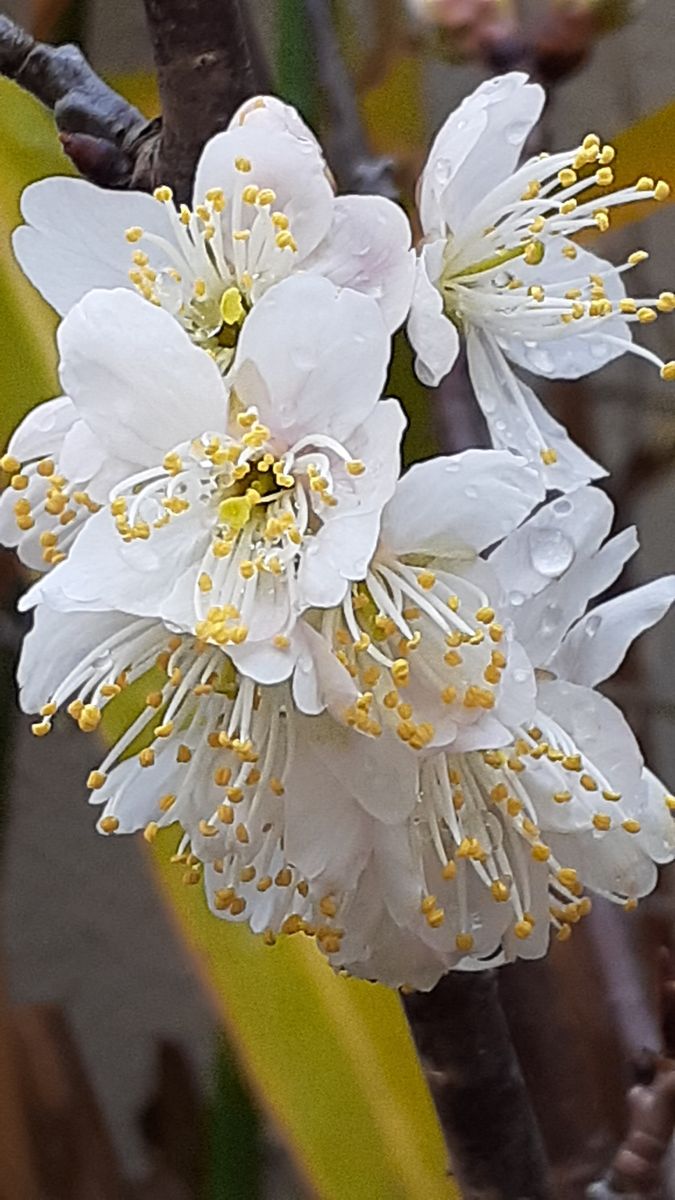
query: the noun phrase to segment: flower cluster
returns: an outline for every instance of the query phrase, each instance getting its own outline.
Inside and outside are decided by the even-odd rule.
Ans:
[[[279,933],[311,935],[333,966],[396,986],[430,987],[450,967],[473,968],[544,954],[552,930],[563,940],[591,906],[585,888],[631,907],[655,885],[656,864],[675,858],[675,799],[647,770],[627,723],[595,686],[617,669],[634,637],[660,619],[675,598],[675,578],[666,578],[585,610],[614,582],[637,545],[632,530],[609,539],[613,506],[591,481],[602,472],[549,416],[509,364],[550,376],[578,376],[629,350],[655,357],[632,342],[630,326],[675,308],[675,295],[629,300],[617,269],[576,244],[577,232],[607,226],[612,204],[667,196],[666,183],[642,179],[632,188],[609,194],[613,149],[592,135],[570,153],[516,163],[543,101],[540,88],[516,73],[481,86],[445,123],[420,182],[423,245],[416,255],[404,212],[382,197],[335,197],[318,142],[293,110],[268,96],[252,101],[206,146],[196,172],[194,205],[176,207],[168,187],[149,195],[108,192],[78,180],[48,179],[28,188],[13,246],[23,269],[63,316],[58,333],[62,395],[37,407],[21,424],[0,463],[9,480],[0,498],[0,535],[38,575],[21,604],[35,614],[18,669],[22,704],[43,737],[63,707],[84,733],[97,731],[107,704],[135,683],[138,700],[129,728],[91,766],[88,781],[102,834],[156,831],[177,821],[182,832],[175,856],[187,884],[202,883],[216,916],[246,922],[271,943]],[[464,336],[474,385],[496,448],[436,458],[399,473],[404,412],[396,399],[383,399],[394,331],[406,320],[421,377],[433,384],[449,371]],[[667,379],[675,366],[656,362]]]

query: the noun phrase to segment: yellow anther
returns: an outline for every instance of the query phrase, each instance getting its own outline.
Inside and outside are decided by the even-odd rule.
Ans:
[[[502,880],[494,880],[491,885],[491,893],[494,899],[499,902],[505,902],[509,900],[510,896],[510,892],[508,887]]]
[[[629,898],[624,902],[623,907],[624,911],[629,912],[635,911],[637,909],[638,903],[637,899],[633,898]]]
[[[625,314],[633,314],[637,313],[638,306],[634,299],[626,297],[619,301],[619,311]]]
[[[446,601],[446,604],[449,609],[454,612],[458,611],[460,604],[459,597],[455,595],[450,595]]]
[[[654,189],[654,199],[659,202],[667,200],[671,193],[671,189],[668,183],[663,180],[658,180]]]
[[[671,381],[675,380],[675,360],[671,360],[671,361],[664,363],[660,370],[661,378],[667,381]]]
[[[675,294],[671,291],[665,291],[660,293],[657,302],[657,308],[662,312],[667,312],[669,313],[675,311]]]
[[[33,723],[31,726],[31,730],[34,736],[39,737],[46,736],[52,728],[50,720],[44,720],[44,721]]]
[[[558,172],[558,179],[562,187],[566,188],[571,186],[577,182],[578,177],[576,171],[570,168],[564,168]]]
[[[296,249],[296,243],[289,229],[283,229],[276,235],[275,240],[277,246],[281,249],[291,248],[292,249]]]
[[[280,869],[274,880],[275,885],[279,887],[285,887],[290,886],[292,879],[292,871],[287,867]]]
[[[561,804],[569,802],[572,798],[572,794],[568,791],[561,791],[553,795],[553,799],[555,803]]]
[[[144,840],[151,845],[156,839],[159,829],[157,822],[151,821],[144,827],[143,834]]]
[[[405,687],[409,682],[409,676],[410,670],[408,662],[405,659],[399,658],[392,663],[391,670],[392,678],[399,687]]]
[[[239,172],[246,173],[250,172],[252,168],[252,165],[250,160],[244,156],[238,156],[234,162],[235,167]]]
[[[256,564],[250,560],[243,560],[239,566],[239,573],[243,579],[249,580],[253,578],[256,572]]]
[[[154,751],[150,748],[145,748],[139,753],[138,760],[142,767],[150,767],[154,765],[155,759]]]
[[[605,814],[597,813],[592,816],[592,823],[595,828],[600,831],[608,831],[611,827],[611,818]]]
[[[136,243],[143,237],[143,229],[137,226],[128,228],[125,232],[125,238],[130,243]]]
[[[541,233],[544,228],[546,223],[545,219],[542,215],[538,215],[532,222],[529,227],[529,231],[533,234]]]
[[[514,924],[513,929],[515,936],[521,940],[524,940],[530,937],[533,931],[533,925],[529,920],[524,919]]]
[[[632,819],[627,819],[622,822],[622,827],[627,833],[636,834],[640,832],[641,828],[639,821]]]
[[[638,179],[635,185],[636,190],[643,192],[652,192],[655,187],[655,182],[651,177],[643,176]]]
[[[101,714],[100,710],[97,706],[90,704],[84,704],[79,710],[77,718],[80,729],[84,732],[92,732],[99,726],[101,719]],[[68,707],[69,712],[74,705]]]
[[[494,621],[495,615],[494,609],[488,606],[483,606],[476,611],[475,616],[478,621],[484,624],[490,624]]]
[[[474,944],[474,940],[471,934],[463,932],[456,935],[455,942],[457,950],[463,953],[470,952]]]
[[[10,480],[10,485],[13,489],[19,491],[24,490],[28,487],[29,480],[27,476],[22,474],[14,474]],[[64,498],[63,500],[64,504],[68,502]]]
[[[630,265],[633,266],[637,265],[645,261],[649,258],[648,252],[641,250],[636,250],[629,255],[627,260]]]
[[[451,881],[455,879],[456,875],[456,865],[454,861],[448,861],[442,870],[442,876],[444,880]]]
[[[573,755],[563,755],[562,759],[560,760],[564,769],[572,771],[580,771],[582,767],[581,757],[578,753]]]
[[[264,188],[259,191],[257,199],[260,206],[268,206],[274,203],[276,199],[276,194],[271,188]]]
[[[562,251],[563,256],[571,260],[577,259],[578,251],[575,245],[571,244],[563,247],[561,253]]]
[[[551,853],[550,848],[543,843],[537,842],[532,845],[531,850],[531,856],[535,861],[544,862],[548,861]]]
[[[587,791],[593,792],[598,790],[598,785],[595,779],[591,776],[585,773],[580,776],[579,781],[582,787]]]
[[[114,833],[119,827],[119,819],[113,816],[104,816],[99,822],[98,828],[102,832],[107,834]]]
[[[539,285],[532,285],[528,290],[529,296],[538,303],[544,302],[545,294],[544,288]]]
[[[441,693],[441,698],[445,704],[450,704],[454,703],[457,697],[457,689],[452,686],[447,686]]]
[[[348,473],[353,476],[359,476],[363,474],[366,468],[364,463],[360,460],[351,460],[346,463],[346,468]]]
[[[278,229],[283,230],[288,229],[289,225],[289,219],[283,212],[277,211],[272,214],[272,222]]]
[[[192,753],[189,747],[182,743],[178,748],[176,756],[176,762],[184,764],[190,762],[192,757]]]
[[[544,257],[545,251],[544,244],[538,240],[533,240],[527,243],[524,252],[524,258],[526,263],[532,266],[540,264]]]
[[[207,573],[203,572],[198,576],[198,588],[203,594],[211,591],[213,586],[213,582],[210,576]]]
[[[173,193],[171,188],[165,185],[157,187],[153,192],[153,195],[156,200],[163,203],[167,203],[171,201],[173,197]]]
[[[637,316],[640,323],[646,324],[651,323],[657,319],[657,313],[653,310],[647,307],[642,307],[638,309]]]
[[[245,316],[245,311],[240,291],[237,287],[233,286],[224,291],[221,297],[219,306],[220,312],[224,322],[228,325],[234,325],[240,322]]]
[[[244,202],[250,205],[254,205],[258,199],[259,189],[256,185],[250,184],[242,190],[242,198]]]
[[[597,184],[602,187],[609,187],[614,181],[614,174],[612,170],[609,166],[603,166],[596,172],[595,179]]]

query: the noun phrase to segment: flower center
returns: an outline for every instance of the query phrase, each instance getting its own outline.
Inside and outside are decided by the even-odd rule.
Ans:
[[[415,567],[402,561],[377,558],[364,582],[354,586],[337,614],[324,616],[324,631],[331,636],[335,655],[362,690],[344,715],[346,722],[358,731],[377,738],[385,725],[413,750],[422,750],[444,732],[434,724],[440,701],[452,723],[467,725],[494,707],[503,670],[507,667],[507,659],[500,646],[505,633],[482,590],[458,575]]]
[[[574,151],[532,159],[496,188],[477,207],[470,227],[457,238],[448,236],[439,284],[447,316],[461,326],[466,322],[487,325],[497,337],[549,341],[584,332],[593,332],[617,315],[625,322],[652,323],[660,312],[675,312],[675,293],[662,291],[657,297],[627,298],[616,289],[616,277],[643,261],[648,255],[637,250],[619,267],[597,261],[594,273],[574,275],[572,270],[559,271],[550,257],[560,255],[572,262],[579,256],[577,246],[568,239],[588,229],[603,232],[609,230],[612,207],[647,200],[664,201],[671,195],[667,182],[643,176],[630,186],[613,190],[615,148],[601,143],[596,134],[589,134]],[[656,363],[665,379],[675,379],[675,362],[665,363],[652,352],[603,331],[603,336]],[[529,268],[541,267],[541,275],[506,268],[520,259]]]
[[[241,180],[228,198],[220,188],[211,189],[193,211],[183,204],[176,211],[170,187],[157,187],[154,198],[165,206],[170,224],[170,237],[163,237],[136,226],[125,230],[126,240],[134,246],[129,277],[138,294],[177,317],[194,342],[210,352],[224,372],[228,369],[233,357],[239,330],[253,302],[273,283],[285,278],[291,270],[297,246],[287,216],[273,207],[277,197],[272,189],[252,182],[256,173],[250,160],[240,157],[234,163]],[[152,262],[153,250],[163,262],[159,270]]]

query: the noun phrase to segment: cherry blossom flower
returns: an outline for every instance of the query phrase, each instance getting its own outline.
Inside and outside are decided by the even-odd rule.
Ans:
[[[271,286],[297,272],[327,277],[340,287],[354,289],[377,300],[390,333],[406,318],[413,284],[414,262],[408,222],[402,210],[388,199],[371,196],[335,196],[318,143],[293,109],[270,96],[249,101],[233,118],[228,129],[212,138],[205,147],[196,170],[193,205],[176,208],[170,188],[160,186],[152,197],[142,193],[104,190],[82,180],[57,177],[39,181],[25,190],[21,205],[26,223],[14,232],[14,251],[24,271],[58,312],[65,313],[91,289],[128,287],[175,316],[196,343],[210,351],[224,371],[230,366],[241,328],[251,308]]]
[[[615,150],[591,133],[571,151],[535,157],[517,166],[521,151],[542,110],[544,91],[516,72],[484,82],[448,119],[435,139],[420,181],[419,210],[424,235],[408,329],[417,356],[416,371],[425,383],[437,384],[451,368],[464,338],[472,383],[495,446],[514,449],[539,464],[551,489],[570,490],[604,472],[572,443],[564,429],[548,415],[530,387],[520,379],[511,364],[547,378],[577,378],[630,351],[657,365],[665,379],[675,378],[675,362],[666,363],[632,339],[632,326],[652,322],[659,313],[675,310],[674,293],[636,299],[626,295],[622,276],[647,256],[639,250],[617,267],[577,244],[574,238],[585,230],[607,230],[613,206],[639,201],[667,199],[669,186],[644,176],[631,186],[612,191]]]
[[[17,435],[10,452],[39,454],[43,444],[31,439],[36,425],[41,438],[47,418],[65,412],[56,440],[70,420],[63,444],[77,488],[105,462],[105,491],[83,492],[80,509],[59,464],[57,497],[68,496],[68,507],[52,517],[55,458],[34,460],[13,477],[3,504],[17,506],[12,497],[29,495],[36,512],[29,538],[43,525],[45,511],[54,523],[49,548],[67,556],[27,596],[29,606],[44,598],[56,609],[85,611],[112,610],[159,619],[179,630],[228,648],[237,665],[262,682],[277,682],[290,676],[300,650],[293,637],[296,618],[305,608],[339,604],[351,581],[363,577],[377,540],[381,509],[395,487],[404,419],[397,401],[379,401],[387,365],[389,340],[376,302],[317,277],[298,275],[266,293],[242,330],[230,380],[225,382],[212,358],[193,344],[169,314],[125,290],[91,292],[66,317],[60,329],[61,378],[71,400],[53,402],[41,422],[39,408]],[[79,530],[71,548],[62,551],[58,540],[65,513],[79,512]],[[28,513],[17,514],[22,530]]]
[[[657,865],[675,859],[675,798],[645,767],[637,742],[620,711],[595,688],[616,671],[635,637],[661,619],[675,598],[675,577],[666,577],[602,603],[586,613],[587,602],[611,584],[637,546],[633,529],[601,545],[612,523],[612,505],[602,492],[587,487],[549,503],[502,542],[487,560],[501,582],[504,619],[536,668],[537,688],[531,717],[512,727],[508,743],[480,751],[422,755],[414,807],[408,821],[379,828],[367,867],[339,915],[347,931],[334,963],[369,978],[428,988],[449,968],[478,969],[522,957],[539,957],[546,951],[552,929],[563,941],[592,906],[584,887],[630,909],[656,885]],[[359,914],[350,931],[348,913]]]

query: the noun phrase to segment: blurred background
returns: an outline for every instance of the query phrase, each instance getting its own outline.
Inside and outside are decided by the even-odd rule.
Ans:
[[[64,727],[44,745],[14,709],[12,671],[22,631],[13,603],[25,582],[11,556],[0,558],[0,793],[2,804],[0,1034],[0,1197],[9,1200],[305,1200],[397,1200],[453,1196],[442,1139],[396,996],[372,985],[335,978],[310,944],[261,947],[242,927],[228,928],[206,917],[198,890],[182,887],[164,842],[153,859],[142,841],[97,836],[86,800],[83,740]],[[530,0],[337,0],[323,9],[331,56],[343,55],[371,150],[392,160],[396,186],[408,210],[431,136],[452,108],[489,73],[521,66],[545,81],[550,95],[536,149],[561,150],[594,130],[617,145],[619,180],[645,173],[675,181],[675,6],[671,0]],[[629,915],[597,901],[589,921],[545,960],[502,970],[502,999],[554,1168],[557,1196],[584,1197],[586,1183],[602,1174],[626,1127],[626,1091],[645,1050],[660,1051],[664,1041],[663,948],[675,948],[675,867],[669,868],[654,896]],[[647,580],[675,566],[675,408],[672,391],[645,364],[630,358],[576,383],[547,384],[544,397],[583,447],[609,467],[618,528],[637,523],[643,548],[622,587]],[[13,266],[8,245],[22,187],[39,176],[68,171],[48,114],[14,86],[0,78],[0,374],[0,447],[28,407],[55,393],[53,317]],[[16,0],[3,10],[43,40],[79,42],[96,70],[150,115],[158,111],[141,0]],[[675,787],[675,613],[640,642],[608,691],[627,712],[653,769]],[[313,4],[302,0],[249,0],[249,9],[275,86],[319,130],[330,135],[330,97],[317,66]],[[409,459],[481,443],[486,436],[461,365],[434,394],[411,383],[404,343],[396,351],[392,382],[417,422],[406,447]],[[641,294],[655,295],[675,282],[675,214],[666,204],[645,222],[628,213],[602,240],[602,252],[616,260],[639,246],[651,254],[641,270]],[[665,360],[674,357],[675,329],[668,315],[639,333]]]

